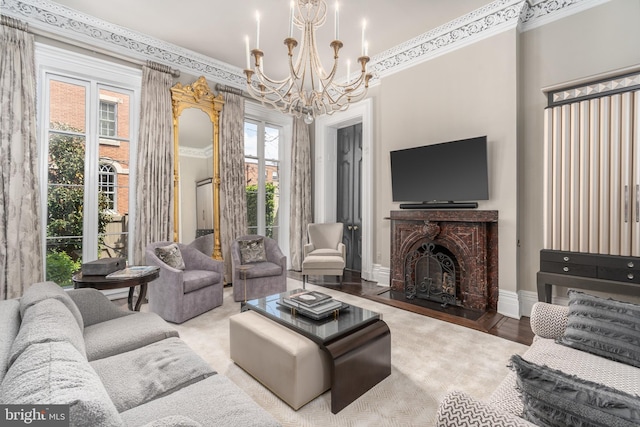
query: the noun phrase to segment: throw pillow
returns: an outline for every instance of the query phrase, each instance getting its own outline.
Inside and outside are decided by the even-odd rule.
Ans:
[[[171,267],[181,270],[185,269],[184,261],[179,248],[175,242],[166,246],[156,248],[155,251],[156,254],[163,262]]]
[[[632,303],[628,303],[599,297],[572,290],[569,294],[569,310],[567,327],[563,336],[558,339],[558,343],[579,350],[594,354],[636,367],[640,367],[640,306]]]
[[[242,240],[238,240],[241,257],[241,263],[244,264],[260,262],[266,261],[266,254],[265,250],[264,241],[262,237],[254,239]]]
[[[516,384],[524,407],[523,418],[541,427],[571,426],[582,427],[630,427],[640,425],[640,400],[636,397],[604,385],[585,380],[545,366],[541,366],[527,361],[517,354],[511,357],[509,367],[517,373]]]

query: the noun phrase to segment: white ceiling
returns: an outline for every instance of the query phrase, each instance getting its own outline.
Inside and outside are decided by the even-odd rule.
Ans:
[[[286,48],[283,43],[288,29],[289,0],[184,0],[179,2],[168,0],[56,0],[57,3],[102,20],[196,52],[239,68],[246,68],[244,36],[249,34],[252,48],[255,44],[256,32],[255,13],[259,10],[261,17],[260,49],[265,53],[265,71],[276,78],[281,78],[286,71]],[[363,19],[367,20],[366,38],[369,44],[369,56],[373,56],[493,2],[484,0],[340,0],[340,38],[344,44],[340,59],[350,58],[353,65],[361,51],[361,24]],[[318,45],[322,55],[325,48],[327,57],[324,63],[328,65],[334,25],[333,13],[335,0],[327,0],[329,12],[326,23],[318,35]]]

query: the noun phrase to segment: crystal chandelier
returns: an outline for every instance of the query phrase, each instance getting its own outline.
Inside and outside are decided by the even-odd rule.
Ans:
[[[247,67],[244,71],[247,78],[247,90],[252,97],[282,112],[300,117],[304,114],[306,123],[311,123],[315,116],[346,110],[350,104],[358,101],[365,97],[372,74],[367,72],[368,54],[368,47],[364,36],[366,24],[363,20],[361,56],[357,60],[360,69],[358,75],[353,78],[350,73],[350,64],[347,64],[346,81],[336,81],[339,53],[343,45],[339,38],[339,18],[337,1],[335,8],[334,40],[329,45],[333,52],[333,65],[328,73],[323,66],[318,55],[316,32],[325,22],[327,17],[327,5],[325,0],[294,0],[290,5],[288,37],[284,41],[288,51],[289,76],[283,80],[274,80],[263,73],[264,53],[259,49],[260,31],[260,18],[257,14],[257,24],[256,47],[249,51],[249,38],[245,37]],[[301,30],[302,40],[297,56],[294,61],[294,52],[299,43],[293,36],[294,26]],[[251,55],[254,59],[254,66],[251,70]]]

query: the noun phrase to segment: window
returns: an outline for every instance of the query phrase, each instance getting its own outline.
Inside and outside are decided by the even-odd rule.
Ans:
[[[62,286],[71,285],[71,275],[80,268],[83,262],[109,257],[128,257],[130,244],[129,233],[129,212],[135,213],[129,197],[129,168],[134,162],[136,125],[138,94],[140,83],[140,71],[47,46],[36,44],[36,59],[39,71],[39,112],[41,132],[38,141],[42,163],[43,219],[46,280],[54,281]],[[118,145],[100,144],[100,136],[108,136],[118,140]],[[105,97],[118,102],[102,102]]]
[[[100,125],[100,131],[99,135],[103,137],[115,137],[117,134],[116,130],[117,122],[116,118],[117,116],[117,104],[112,102],[100,101]]]
[[[105,199],[105,204],[107,205],[107,209],[113,211],[117,211],[117,176],[116,169],[112,165],[105,163],[101,163],[99,170],[99,191]]]
[[[245,102],[244,142],[245,146],[245,180],[246,184],[248,233],[254,233],[270,236],[276,240],[280,248],[285,254],[289,254],[289,220],[290,204],[289,199],[290,185],[289,180],[290,172],[292,129],[293,120],[291,116],[282,114],[253,102]]]
[[[245,137],[245,176],[246,184],[248,232],[252,234],[259,234],[278,239],[279,228],[280,186],[277,178],[279,174],[282,136],[280,127],[269,124],[263,121],[246,120],[244,129]]]

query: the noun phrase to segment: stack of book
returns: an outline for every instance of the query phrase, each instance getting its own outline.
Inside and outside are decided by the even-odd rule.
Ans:
[[[330,296],[321,292],[313,291],[297,290],[286,297],[282,297],[280,302],[283,306],[288,307],[305,316],[315,320],[319,320],[327,317],[343,307],[342,301],[335,300]]]

